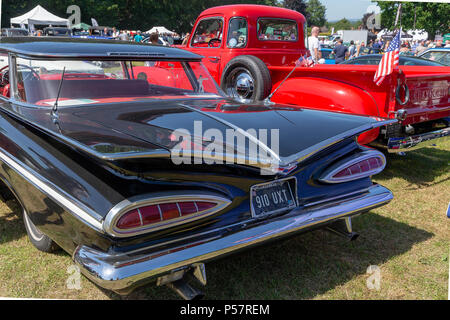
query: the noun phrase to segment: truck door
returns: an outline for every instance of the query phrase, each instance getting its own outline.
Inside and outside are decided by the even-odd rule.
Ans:
[[[220,80],[221,53],[223,49],[223,43],[224,19],[221,17],[206,17],[198,22],[193,35],[191,37],[189,45],[190,51],[198,54],[204,56],[203,63],[218,84]]]

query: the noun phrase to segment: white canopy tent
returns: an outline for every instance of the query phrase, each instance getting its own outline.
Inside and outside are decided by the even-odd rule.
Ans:
[[[58,25],[69,26],[69,19],[61,18],[49,12],[44,8],[39,5],[37,5],[34,9],[20,16],[10,19],[11,27],[13,24],[24,25],[28,25],[28,30],[33,30],[35,25]]]
[[[157,26],[159,27],[154,27],[147,31],[146,33],[151,33],[168,34],[173,35],[176,33],[174,32],[169,30],[163,26]]]

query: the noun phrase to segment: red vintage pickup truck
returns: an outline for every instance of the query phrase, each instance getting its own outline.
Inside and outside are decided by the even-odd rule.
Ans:
[[[371,144],[387,148],[389,152],[402,152],[427,145],[449,136],[450,106],[450,67],[412,66],[401,66],[378,87],[373,80],[377,65],[317,65],[311,68],[305,67],[297,67],[287,80],[277,89],[284,79],[293,69],[297,60],[309,52],[305,46],[306,34],[306,21],[303,15],[295,11],[282,8],[256,5],[230,5],[210,8],[202,12],[195,23],[187,44],[182,48],[204,56],[203,62],[217,82],[227,94],[240,100],[250,102],[265,99],[272,91],[271,102],[294,105],[302,107],[387,118],[398,118],[398,124],[370,131],[360,136],[358,141],[362,144]]]

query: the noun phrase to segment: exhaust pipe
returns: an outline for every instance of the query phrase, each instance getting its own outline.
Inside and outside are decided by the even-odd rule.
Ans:
[[[205,267],[203,263],[200,263],[189,266],[191,267],[185,267],[181,270],[173,271],[169,274],[158,278],[157,281],[157,285],[160,286],[165,285],[174,291],[184,299],[187,300],[198,300],[204,298],[204,293],[194,288],[185,281],[185,275],[189,274],[201,284],[206,286],[206,274]]]
[[[176,281],[167,283],[166,285],[171,289],[181,296],[184,300],[199,300],[203,298],[204,297],[204,293],[194,288],[187,283],[184,279],[181,279]]]
[[[352,229],[351,218],[349,217],[342,219],[335,222],[326,227],[326,230],[338,235],[342,236],[347,239],[351,241],[355,240],[359,237],[359,233],[355,232],[354,233]]]

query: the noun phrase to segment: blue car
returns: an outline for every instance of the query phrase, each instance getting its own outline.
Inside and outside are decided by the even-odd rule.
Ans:
[[[330,48],[321,48],[320,52],[321,52],[322,57],[325,61],[325,64],[335,64],[335,55],[332,51],[334,50]]]

